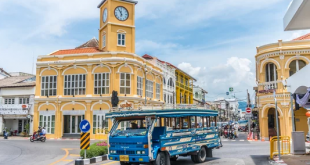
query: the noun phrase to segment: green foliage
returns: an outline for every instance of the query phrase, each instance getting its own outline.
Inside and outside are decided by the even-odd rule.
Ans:
[[[25,132],[25,137],[29,134],[30,126],[30,124],[28,122],[25,126],[26,134]]]
[[[86,158],[90,158],[103,155],[107,154],[108,150],[107,146],[97,146],[98,143],[101,144],[99,143],[104,143],[102,142],[97,142],[97,143],[95,143],[91,145],[89,150],[86,150]],[[80,152],[80,156],[83,157],[84,157],[84,150],[81,150]]]

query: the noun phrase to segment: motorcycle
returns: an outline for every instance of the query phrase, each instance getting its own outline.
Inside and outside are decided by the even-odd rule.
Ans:
[[[30,142],[38,141],[45,142],[46,140],[46,136],[45,135],[41,135],[41,136],[36,133],[38,132],[34,132],[32,136],[30,138]],[[41,137],[36,137],[39,136]]]
[[[224,137],[227,138],[228,138],[228,130],[226,129],[224,129]]]
[[[229,132],[229,138],[231,139],[235,139],[235,134],[233,129],[230,129]]]

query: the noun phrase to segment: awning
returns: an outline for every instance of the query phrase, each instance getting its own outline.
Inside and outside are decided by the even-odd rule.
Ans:
[[[3,118],[6,119],[28,119],[27,116],[28,115],[3,115]]]
[[[305,94],[307,92],[307,88],[310,87],[310,75],[309,77],[310,69],[310,65],[306,65],[306,66],[297,72],[286,80],[286,84],[288,87],[287,86],[287,91],[291,93],[301,94]]]
[[[310,29],[310,1],[308,0],[292,0],[292,1],[284,17],[283,22],[285,31],[295,30]]]

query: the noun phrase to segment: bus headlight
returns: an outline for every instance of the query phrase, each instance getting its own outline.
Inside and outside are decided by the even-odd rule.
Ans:
[[[116,154],[116,150],[111,150],[110,153],[112,154]]]
[[[141,154],[141,151],[137,151],[137,154]]]
[[[140,152],[143,154],[145,154],[145,151]]]

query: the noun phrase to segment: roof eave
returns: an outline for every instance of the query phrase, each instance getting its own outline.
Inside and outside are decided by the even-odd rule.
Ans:
[[[138,1],[128,0],[120,0],[123,1],[131,3],[134,3],[135,5],[138,4]],[[102,0],[97,7],[98,8],[99,8],[108,0]]]

